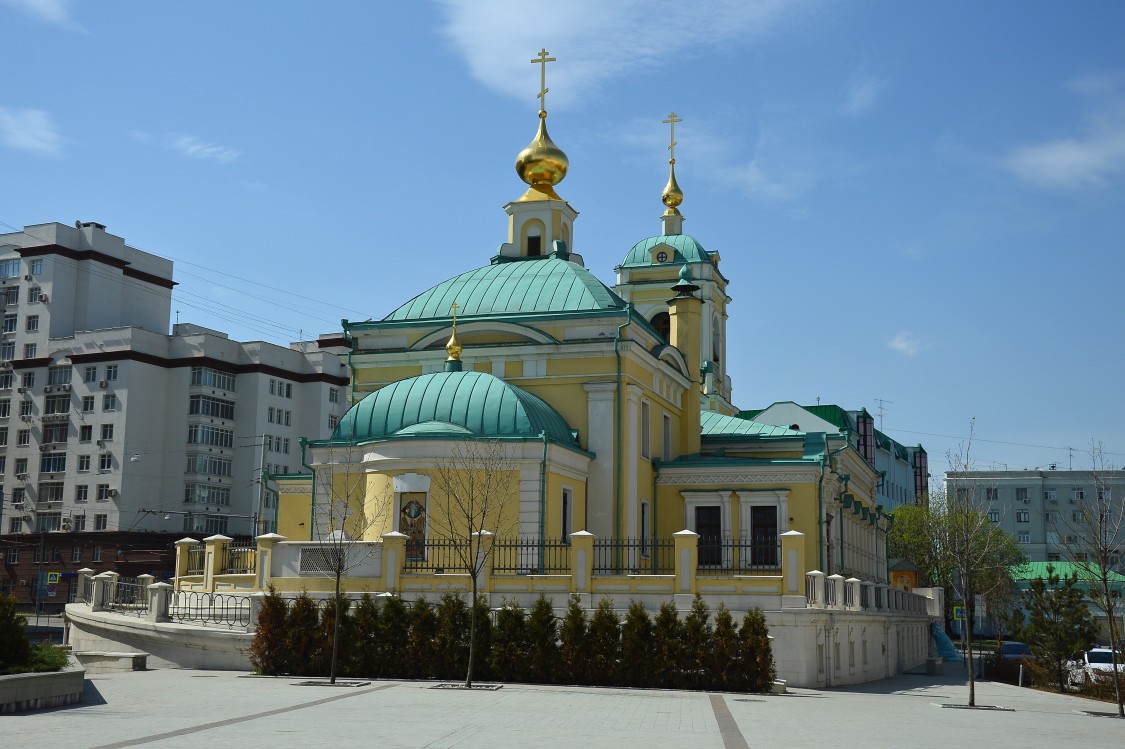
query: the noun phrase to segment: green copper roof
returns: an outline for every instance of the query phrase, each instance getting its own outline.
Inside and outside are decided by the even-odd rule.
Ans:
[[[690,235],[660,235],[648,238],[636,244],[630,251],[619,267],[641,267],[666,264],[702,263],[712,263],[711,258],[695,238]],[[675,252],[663,263],[659,263],[654,260],[651,250],[662,244],[671,247]]]
[[[755,422],[736,416],[728,416],[712,411],[701,411],[701,432],[703,436],[736,435],[769,436],[797,436],[804,433],[784,428]]]
[[[503,262],[469,271],[441,283],[413,298],[388,315],[384,320],[412,320],[450,317],[452,303],[458,303],[458,317],[510,313],[537,313],[623,309],[626,303],[586,269],[572,262],[555,257],[545,257],[514,262]]]
[[[427,374],[395,382],[367,396],[346,413],[334,431],[331,440],[357,443],[374,439],[460,436],[537,438],[544,430],[551,441],[574,446],[578,445],[566,421],[543,400],[490,374],[470,371],[458,371]]]
[[[1087,587],[1092,580],[1099,577],[1099,568],[1092,563],[1088,566],[1065,561],[1041,562],[1028,562],[1020,566],[1011,567],[1012,578],[1018,583],[1028,582],[1037,578],[1047,579],[1049,575],[1048,567],[1052,568],[1054,573],[1061,579],[1077,574],[1080,587]],[[1110,583],[1115,586],[1125,584],[1125,577],[1115,572],[1110,571],[1107,576]]]

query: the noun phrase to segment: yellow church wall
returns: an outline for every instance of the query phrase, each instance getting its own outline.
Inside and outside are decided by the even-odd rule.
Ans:
[[[311,536],[310,516],[311,506],[311,482],[308,477],[287,480],[282,478],[275,480],[278,488],[277,533],[293,540],[308,540]]]
[[[571,516],[569,533],[586,528],[586,486],[584,482],[548,470],[546,486],[546,511],[545,534],[547,539],[559,539],[563,538],[562,515],[562,500],[564,487],[571,490],[571,499],[570,504]]]

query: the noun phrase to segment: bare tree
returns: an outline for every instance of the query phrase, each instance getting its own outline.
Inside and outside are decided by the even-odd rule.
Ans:
[[[1106,461],[1102,444],[1090,442],[1091,469],[1087,486],[1075,487],[1071,514],[1056,513],[1055,527],[1058,535],[1058,543],[1093,602],[1106,616],[1108,624],[1114,685],[1119,717],[1125,717],[1118,655],[1121,651],[1120,631],[1118,627],[1117,610],[1121,602],[1122,586],[1113,570],[1125,554],[1125,499],[1119,491],[1115,498],[1111,481],[1112,473]]]
[[[333,639],[330,669],[330,684],[336,682],[342,614],[342,581],[353,571],[368,561],[376,546],[365,538],[371,530],[382,530],[390,515],[390,499],[385,492],[379,497],[369,497],[367,475],[353,450],[346,448],[331,448],[324,457],[313,465],[312,540],[320,546],[315,549],[306,548],[302,552],[301,571],[317,573],[334,579],[334,614]]]
[[[471,689],[475,657],[479,576],[485,568],[493,551],[495,538],[507,538],[516,529],[518,521],[519,467],[511,452],[513,447],[498,440],[471,439],[452,443],[448,456],[437,460],[433,476],[433,488],[429,521],[429,538],[449,550],[450,559],[457,569],[470,577],[471,585],[469,653],[465,687]]]

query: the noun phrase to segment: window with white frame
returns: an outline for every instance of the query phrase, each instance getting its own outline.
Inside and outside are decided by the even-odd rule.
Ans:
[[[1030,520],[1030,512],[1027,510],[1017,510],[1016,515],[1016,522],[1021,523],[1028,523]]]
[[[118,409],[118,400],[116,394],[103,394],[103,411],[114,411]]]
[[[101,453],[99,456],[99,471],[107,471],[112,470],[113,464],[112,453]]]
[[[988,520],[994,523],[998,523],[1000,519],[1000,515],[999,511],[994,510],[990,510],[987,514]]]
[[[102,561],[103,547],[101,546],[95,546],[92,553],[91,561],[96,562]]]
[[[108,514],[94,514],[94,531],[100,531],[107,530],[108,524]]]
[[[83,514],[77,514],[72,517],[72,530],[76,532],[81,532],[85,531],[86,523],[86,516]]]
[[[96,487],[96,501],[109,501],[111,494],[111,490],[109,484],[98,484]]]
[[[571,487],[563,487],[561,494],[561,502],[560,515],[561,541],[565,543],[569,543],[569,537],[572,531],[573,493]]]
[[[88,498],[89,489],[88,485],[83,484],[75,486],[75,503],[88,503]]]
[[[642,401],[640,415],[640,456],[647,459],[650,458],[651,447],[650,424],[650,407],[648,401]]]
[[[1026,531],[1020,531],[1018,534],[1018,543],[1025,544],[1031,543],[1030,532]]]
[[[105,373],[105,380],[110,381],[114,381],[118,379],[118,364],[111,364],[106,366]]]
[[[97,381],[97,366],[84,366],[84,374],[83,378],[85,383],[92,383]]]
[[[662,460],[666,462],[671,461],[672,457],[672,431],[671,418],[669,414],[664,413],[662,417]]]
[[[91,465],[91,455],[87,454],[78,455],[78,472],[86,472],[90,471]]]

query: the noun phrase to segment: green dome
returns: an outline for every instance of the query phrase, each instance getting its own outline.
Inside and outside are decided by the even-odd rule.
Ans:
[[[367,396],[344,415],[332,435],[331,440],[356,443],[372,440],[392,438],[466,437],[471,436],[494,438],[538,438],[543,431],[553,441],[577,447],[576,440],[562,416],[543,400],[490,374],[470,371],[454,371],[422,375],[393,383]]]
[[[606,310],[625,308],[625,303],[585,268],[569,261],[554,257],[532,259],[502,262],[463,273],[439,284],[413,298],[385,317],[386,321],[443,318],[451,317],[451,304],[457,302],[459,318],[480,315]]]
[[[619,267],[644,267],[668,264],[672,265],[688,263],[712,263],[711,258],[698,241],[691,235],[661,235],[648,238],[636,244],[630,251]],[[654,259],[652,250],[659,245],[666,245],[674,250],[663,264]]]

